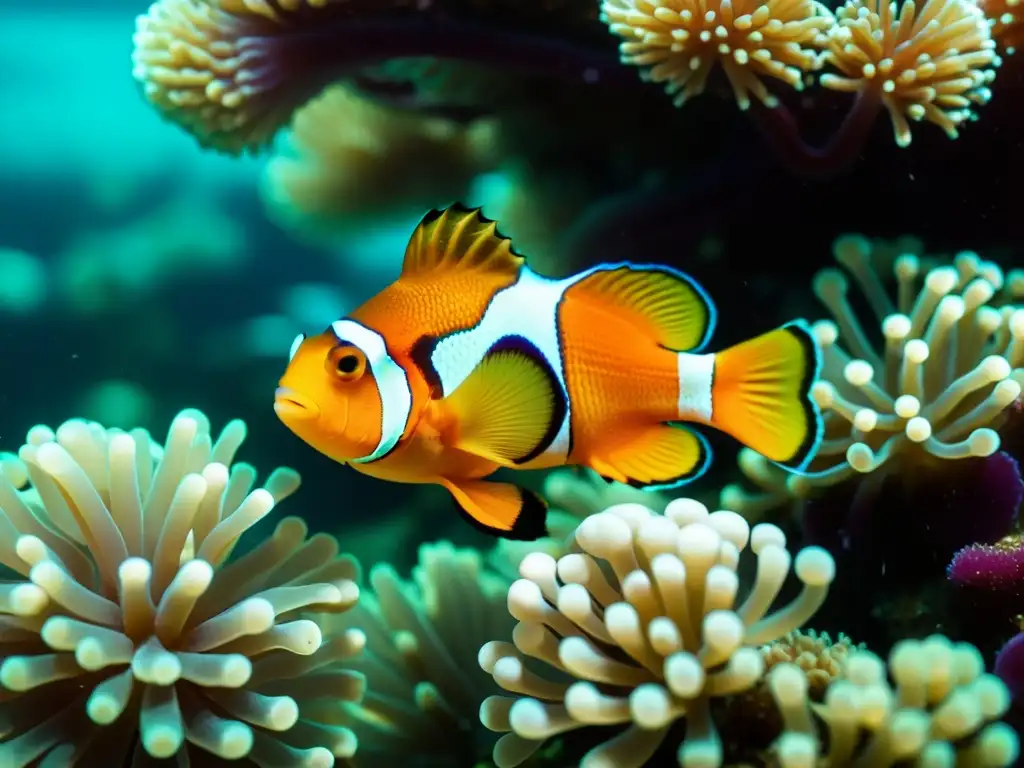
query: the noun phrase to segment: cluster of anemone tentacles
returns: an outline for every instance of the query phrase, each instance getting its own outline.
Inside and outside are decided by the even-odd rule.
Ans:
[[[237,540],[299,486],[296,473],[279,468],[258,488],[256,470],[233,459],[246,434],[242,422],[231,422],[215,441],[202,413],[184,410],[173,422],[164,447],[143,430],[124,432],[73,419],[54,431],[35,427],[17,456],[0,453],[0,562],[16,575],[0,586],[0,765],[134,764],[169,758],[199,764],[224,760],[259,766],[461,765],[478,763],[490,750],[498,767],[543,757],[542,742],[583,726],[626,726],[584,757],[581,765],[639,766],[670,739],[673,723],[686,722],[685,740],[677,747],[681,766],[719,766],[726,758],[716,703],[743,693],[776,700],[785,727],[772,748],[783,766],[809,765],[806,757],[822,753],[823,765],[860,764],[885,751],[931,759],[955,747],[980,765],[1009,766],[1017,753],[1016,735],[996,721],[1009,703],[1005,686],[982,673],[976,650],[933,638],[921,653],[895,652],[890,666],[897,686],[891,694],[871,657],[843,637],[837,642],[798,629],[823,604],[835,571],[831,556],[815,546],[790,557],[782,531],[687,499],[670,502],[661,514],[637,503],[620,503],[598,512],[587,482],[566,485],[564,496],[584,512],[558,559],[539,551],[524,557],[516,583],[486,569],[479,553],[442,543],[424,546],[409,581],[384,564],[374,568],[361,592],[357,564],[326,534],[310,536],[299,518],[284,518],[271,535],[239,557]],[[791,567],[803,590],[786,607],[771,611]],[[747,550],[756,556],[756,575],[749,589],[741,589],[739,567]],[[554,668],[554,678],[531,671],[532,663]],[[826,709],[811,706],[808,691],[825,701]]]
[[[742,473],[760,489],[753,494],[734,484],[722,490],[722,505],[755,516],[792,499],[798,499],[861,474],[890,471],[924,461],[992,456],[1000,447],[999,428],[1010,406],[1020,397],[1024,378],[1024,308],[1016,305],[1024,296],[1024,270],[1006,271],[968,251],[959,253],[949,262],[891,249],[856,235],[838,239],[833,247],[836,259],[846,272],[830,267],[818,273],[812,288],[833,318],[814,323],[813,330],[823,352],[823,376],[812,393],[825,415],[826,439],[808,474],[788,475],[754,452],[743,449],[738,460]],[[881,345],[871,339],[878,334],[859,320],[850,299],[851,277],[879,325]],[[895,298],[886,287],[886,270],[895,281]]]
[[[639,504],[620,504],[584,519],[574,534],[580,550],[556,559],[542,553],[531,554],[520,564],[522,577],[509,588],[508,609],[518,621],[512,643],[493,641],[480,650],[480,663],[509,694],[487,698],[480,713],[486,726],[506,733],[495,747],[494,760],[501,767],[521,764],[548,739],[581,726],[628,725],[627,729],[590,751],[582,760],[583,766],[614,765],[624,768],[643,765],[662,744],[674,722],[686,718],[686,738],[678,748],[680,765],[722,765],[724,747],[712,716],[714,701],[749,690],[760,681],[766,665],[760,647],[800,627],[823,604],[834,576],[834,561],[825,550],[810,546],[791,559],[781,529],[765,523],[751,529],[739,515],[726,511],[710,512],[699,502],[683,498],[669,503],[662,516]],[[769,613],[792,564],[804,590],[788,607]],[[742,601],[737,570],[747,545],[757,559],[757,578]],[[527,663],[531,658],[556,670],[554,679],[531,672]]]
[[[239,538],[296,490],[300,478],[291,470],[277,469],[255,490],[256,470],[232,461],[246,434],[242,422],[231,422],[214,442],[203,414],[185,410],[174,420],[164,447],[142,429],[128,433],[73,419],[55,431],[35,427],[16,458],[6,457],[0,477],[0,563],[16,575],[0,587],[0,762],[4,766],[51,765],[145,764],[149,759],[247,759],[256,766],[327,766],[356,748],[351,732],[324,721],[317,713],[324,699],[359,700],[364,679],[340,665],[362,648],[363,635],[355,631],[324,637],[320,625],[305,614],[346,611],[358,600],[357,563],[339,555],[337,542],[327,535],[308,536],[300,518],[286,517],[261,544],[240,557],[231,558]]]
[[[1000,61],[998,41],[1011,51],[1021,33],[1016,0],[900,0],[847,0],[834,11],[814,0],[602,0],[599,20],[583,5],[576,20],[590,31],[578,45],[551,45],[564,31],[553,21],[543,35],[518,35],[497,21],[475,25],[458,2],[431,4],[413,9],[407,0],[376,4],[327,0],[158,0],[137,20],[132,70],[146,97],[162,114],[195,135],[203,145],[233,153],[262,150],[303,104],[331,84],[364,72],[372,78],[391,62],[446,60],[473,73],[485,65],[507,70],[510,80],[520,75],[621,81],[623,64],[638,67],[646,80],[662,83],[678,106],[704,91],[716,69],[723,72],[741,109],[760,105],[775,113],[786,112],[778,88],[802,90],[815,81],[824,89],[852,93],[857,97],[833,145],[819,152],[804,145],[788,118],[764,120],[764,127],[784,152],[797,152],[806,164],[829,164],[828,154],[845,155],[865,137],[881,107],[888,111],[898,145],[911,143],[910,122],[931,122],[951,137],[991,98],[990,86]],[[461,103],[458,75],[431,85],[437,103]],[[619,41],[621,63],[610,59],[595,40],[608,34]],[[405,77],[416,80],[415,70],[402,69]],[[494,100],[493,87],[479,98]]]

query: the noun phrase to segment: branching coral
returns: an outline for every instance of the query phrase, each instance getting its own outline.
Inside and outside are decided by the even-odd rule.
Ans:
[[[716,66],[721,66],[729,81],[739,107],[745,110],[750,106],[751,96],[770,108],[777,106],[778,100],[763,81],[767,78],[779,80],[794,88],[801,89],[806,74],[818,68],[820,51],[827,43],[826,31],[834,24],[831,14],[823,5],[812,0],[724,0],[700,2],[693,0],[603,0],[602,17],[612,33],[623,39],[620,52],[624,63],[643,67],[643,78],[664,84],[677,107],[703,92],[710,74]]]
[[[809,475],[787,477],[749,450],[741,454],[740,469],[768,493],[750,497],[735,487],[724,490],[722,500],[743,511],[757,512],[784,501],[788,495],[806,496],[817,487],[832,485],[860,473],[871,473],[896,462],[992,456],[1001,446],[997,428],[1007,409],[1020,395],[1024,376],[1024,311],[1010,303],[1024,297],[1024,273],[1016,270],[1006,275],[998,266],[966,251],[958,255],[952,264],[924,270],[921,258],[907,254],[895,259],[893,270],[898,292],[893,301],[875,264],[872,244],[859,236],[838,239],[834,247],[836,260],[849,271],[881,326],[884,347],[876,350],[848,300],[849,280],[839,269],[824,269],[815,278],[814,291],[835,320],[815,323],[814,332],[824,352],[823,377],[812,393],[825,413],[826,439]]]
[[[940,635],[921,640],[905,640],[896,645],[889,656],[889,671],[896,686],[889,686],[883,661],[866,650],[853,651],[843,669],[843,678],[829,685],[823,705],[812,707],[808,698],[808,679],[799,667],[785,663],[774,668],[768,675],[769,686],[785,722],[785,732],[774,745],[781,768],[856,766],[889,766],[908,763],[933,766],[978,765],[998,767],[1014,765],[1019,752],[1019,739],[1011,727],[998,721],[1009,707],[1010,699],[1006,687],[994,675],[984,674],[984,663],[977,649],[965,643],[954,644]]]
[[[972,105],[987,103],[991,96],[988,86],[993,80],[999,60],[984,14],[973,0],[924,0],[919,5],[912,0],[905,0],[901,5],[885,0],[847,0],[836,13],[837,23],[829,32],[829,42],[825,60],[842,74],[824,74],[819,81],[825,88],[858,93],[873,91],[880,97],[891,117],[897,144],[903,148],[911,143],[909,120],[932,122],[942,128],[950,138],[957,138],[959,125],[973,116]]]
[[[403,581],[391,567],[379,564],[370,573],[371,590],[365,591],[355,609],[326,621],[329,628],[340,630],[358,628],[367,634],[367,651],[350,665],[365,675],[369,689],[362,703],[343,704],[334,717],[357,735],[359,750],[351,764],[358,766],[439,766],[472,765],[487,756],[494,738],[478,724],[479,703],[498,688],[476,665],[477,650],[490,638],[508,634],[513,622],[505,607],[508,581],[484,570],[478,553],[442,542],[421,547],[412,582]]]
[[[677,753],[683,766],[717,766],[723,762],[723,747],[712,719],[712,700],[752,688],[761,677],[765,664],[758,646],[775,640],[803,624],[822,605],[834,576],[834,560],[823,550],[812,547],[800,551],[792,565],[804,591],[786,608],[767,614],[789,571],[791,560],[782,531],[771,524],[751,528],[736,514],[726,511],[711,513],[700,502],[684,499],[671,502],[661,516],[637,504],[619,505],[585,519],[575,531],[581,551],[557,560],[538,552],[521,564],[522,577],[509,588],[508,609],[518,621],[511,643],[494,641],[480,649],[480,663],[511,696],[493,696],[483,702],[480,719],[492,730],[508,732],[495,746],[494,759],[499,766],[518,766],[548,738],[585,726],[630,725],[627,729],[587,754],[581,766],[615,765],[624,768],[643,765],[664,740],[671,724],[685,717],[686,736]],[[745,600],[738,602],[740,557],[748,542],[757,559],[757,577]],[[532,673],[524,663],[532,657],[577,681],[553,681]]]
[[[484,160],[487,130],[486,122],[470,129],[442,118],[423,118],[373,104],[342,86],[332,87],[297,112],[291,132],[291,151],[277,154],[266,166],[263,188],[264,198],[278,218],[322,220],[409,209],[417,210],[463,197],[473,175],[479,171]]]
[[[21,576],[0,586],[0,765],[122,765],[139,732],[133,764],[147,764],[147,758],[244,758],[259,766],[328,766],[355,747],[350,732],[316,720],[316,704],[323,697],[357,700],[362,693],[363,677],[335,665],[361,648],[363,636],[355,631],[324,639],[319,626],[299,612],[348,610],[358,599],[356,562],[339,556],[336,540],[322,534],[306,539],[306,526],[297,518],[284,518],[270,537],[243,556],[230,560],[238,538],[298,488],[299,478],[292,470],[278,469],[255,491],[256,470],[245,464],[230,466],[246,432],[242,422],[231,422],[214,442],[205,416],[186,410],[174,420],[164,449],[142,429],[127,433],[82,421],[68,421],[57,430],[34,427],[16,462],[6,458],[0,478],[0,562]]]

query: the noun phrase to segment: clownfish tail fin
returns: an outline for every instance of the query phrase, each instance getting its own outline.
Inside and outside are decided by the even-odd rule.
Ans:
[[[820,368],[820,352],[809,326],[801,319],[741,343],[714,355],[711,377],[710,423],[776,463],[798,472],[805,470],[813,459],[822,440],[823,426],[821,415],[811,396],[811,389],[818,377]]]

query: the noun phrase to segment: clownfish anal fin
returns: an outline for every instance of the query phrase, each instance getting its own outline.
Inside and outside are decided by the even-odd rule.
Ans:
[[[663,347],[675,351],[688,351],[698,349],[706,344],[712,334],[716,320],[715,309],[710,299],[701,287],[685,274],[667,267],[623,264],[595,271],[573,288],[630,318],[647,336]]]
[[[450,491],[461,512],[473,526],[490,535],[515,540],[532,541],[547,535],[546,518],[547,506],[537,494],[513,484],[480,480],[457,480],[441,479],[441,484]]]
[[[547,449],[557,436],[567,411],[565,399],[554,371],[538,349],[522,337],[508,336],[498,341],[470,374],[443,402],[459,426],[454,447],[505,466],[523,464],[537,457]]]
[[[711,462],[712,452],[705,438],[694,430],[679,424],[672,423],[625,427],[610,434],[608,442],[591,449],[586,464],[607,479],[653,490],[679,486],[698,478],[706,471]]]
[[[401,276],[413,276],[440,270],[474,270],[516,275],[526,260],[513,249],[510,239],[498,232],[497,223],[483,216],[480,209],[472,209],[456,204],[442,210],[433,210],[426,214],[414,231],[406,248]]]

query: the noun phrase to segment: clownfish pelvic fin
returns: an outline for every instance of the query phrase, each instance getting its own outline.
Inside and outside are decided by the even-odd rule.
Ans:
[[[513,484],[483,480],[463,480],[442,478],[439,482],[452,494],[461,513],[475,527],[490,535],[513,540],[532,541],[547,535],[546,522],[547,505],[537,494]]]

